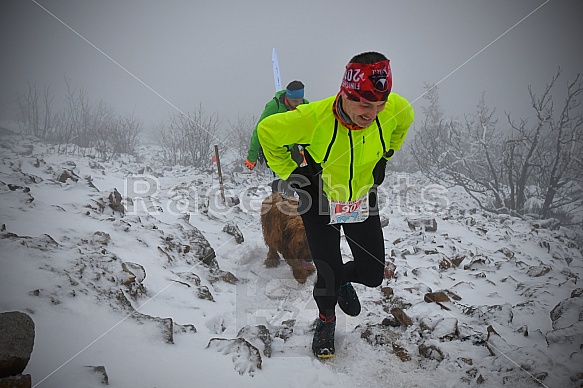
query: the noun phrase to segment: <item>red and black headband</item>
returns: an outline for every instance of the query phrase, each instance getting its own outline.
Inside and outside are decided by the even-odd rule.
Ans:
[[[366,101],[371,102],[386,101],[391,90],[392,86],[392,76],[389,59],[370,64],[348,63],[346,68],[340,89],[340,93],[343,97],[355,101]]]

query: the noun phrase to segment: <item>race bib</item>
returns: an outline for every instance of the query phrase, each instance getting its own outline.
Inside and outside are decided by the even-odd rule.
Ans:
[[[367,219],[369,215],[368,194],[356,200],[346,202],[333,200],[329,200],[330,212],[330,224],[354,223],[363,221]]]

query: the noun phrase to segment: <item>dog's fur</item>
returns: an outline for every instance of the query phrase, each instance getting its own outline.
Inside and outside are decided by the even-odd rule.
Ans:
[[[301,216],[297,213],[298,200],[294,198],[288,198],[284,199],[280,194],[276,192],[265,199],[262,204],[261,217],[261,221],[264,240],[269,250],[264,263],[266,267],[278,267],[280,260],[278,252],[282,255],[286,263],[291,267],[294,278],[301,284],[305,283],[308,276],[312,274],[315,270],[312,263],[305,263],[305,259],[312,257],[308,244]]]

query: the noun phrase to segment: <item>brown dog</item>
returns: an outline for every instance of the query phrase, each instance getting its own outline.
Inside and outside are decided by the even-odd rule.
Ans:
[[[308,276],[312,274],[315,270],[313,263],[304,261],[312,256],[307,241],[301,216],[297,213],[298,200],[294,198],[284,198],[277,192],[267,197],[262,203],[261,218],[262,229],[265,243],[268,247],[268,253],[264,263],[266,267],[278,267],[280,260],[278,252],[282,255],[286,263],[291,267],[294,278],[301,284],[305,283]]]

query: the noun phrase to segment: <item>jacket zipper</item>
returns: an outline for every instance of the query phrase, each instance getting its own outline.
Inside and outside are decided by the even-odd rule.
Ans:
[[[353,140],[350,129],[348,129],[348,133],[350,145],[350,156],[349,175],[349,179],[348,183],[349,191],[349,200],[352,200],[353,193],[352,190],[352,183],[354,171],[353,172],[354,166],[354,155],[353,144]]]

